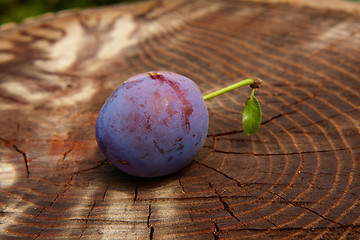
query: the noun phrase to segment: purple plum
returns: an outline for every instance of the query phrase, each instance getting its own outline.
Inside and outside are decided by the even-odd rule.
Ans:
[[[162,71],[160,72],[151,72],[139,74],[128,79],[110,96],[101,109],[96,124],[96,138],[99,146],[104,154],[114,165],[127,174],[139,177],[155,177],[167,175],[176,172],[189,164],[202,147],[206,139],[208,128],[208,112],[200,90],[192,80],[176,73]]]

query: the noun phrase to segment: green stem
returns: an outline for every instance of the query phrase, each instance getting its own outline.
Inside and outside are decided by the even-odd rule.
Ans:
[[[215,97],[227,92],[228,92],[237,88],[243,87],[245,86],[254,84],[254,79],[250,78],[243,80],[237,83],[233,84],[229,86],[218,90],[211,93],[207,94],[203,96],[204,101],[208,100]]]
[[[253,88],[251,94],[252,99],[254,97],[255,89],[256,88]]]

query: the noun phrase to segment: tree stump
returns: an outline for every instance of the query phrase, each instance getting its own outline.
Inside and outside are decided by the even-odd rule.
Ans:
[[[47,15],[16,25],[6,25],[0,28],[0,106],[1,112],[0,143],[0,239],[282,239],[360,239],[360,56],[360,21],[358,4],[347,2],[342,5],[308,5],[298,1],[247,1],[193,0],[169,1],[148,1],[94,9],[70,11]],[[128,176],[116,169],[103,155],[96,144],[94,127],[99,110],[111,93],[125,80],[135,74],[153,70],[169,70],[186,76],[194,80],[204,94],[249,77],[261,77],[264,81],[263,87],[256,94],[262,106],[263,114],[262,126],[256,135],[249,137],[242,132],[241,113],[251,89],[239,89],[206,102],[210,119],[208,135],[204,147],[189,166],[173,175],[154,179],[142,179]]]

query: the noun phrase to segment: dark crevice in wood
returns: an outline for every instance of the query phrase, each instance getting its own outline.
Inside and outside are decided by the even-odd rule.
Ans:
[[[98,164],[96,166],[92,167],[82,170],[80,170],[74,173],[75,174],[77,175],[81,173],[96,169],[104,165],[107,160],[106,158],[105,160],[104,160]]]
[[[109,188],[109,186],[108,184],[103,194],[101,202],[102,200],[102,203],[105,199],[105,197]]]
[[[275,193],[271,191],[267,191],[270,193],[277,196],[282,199],[287,203],[292,205],[296,207],[298,207],[313,213],[319,217],[325,220],[337,225],[341,227],[343,227],[343,225],[328,218],[320,214],[312,209],[305,207],[301,205],[296,202],[290,200],[284,197],[279,194]]]
[[[253,153],[246,152],[242,152],[228,151],[218,150],[214,149],[212,152],[227,154],[240,154],[249,155],[253,155]]]
[[[147,225],[148,229],[150,227],[150,223],[151,213],[151,204],[150,202],[148,209]]]
[[[216,222],[214,220],[213,223],[215,227],[215,231],[220,232],[221,232],[221,231]]]
[[[218,235],[221,231],[216,222],[214,220],[213,222],[215,229],[212,233],[212,235],[214,239],[215,240],[220,240],[220,239],[219,235]]]
[[[241,221],[232,211],[229,206],[223,199],[221,195],[217,190],[217,189],[214,188],[210,182],[209,181],[209,186],[214,192],[217,196],[219,201],[222,203],[224,210],[228,212],[230,215],[232,217],[237,221],[245,226],[247,225]]]
[[[330,176],[349,177],[348,176],[347,174],[341,174],[337,172],[332,173],[330,172],[317,172],[317,173],[302,171],[302,170],[298,173],[300,174],[304,174],[312,176],[316,175],[319,176],[323,175]],[[353,173],[353,176],[356,177],[360,177],[360,174]],[[324,189],[323,187],[322,189]]]
[[[137,200],[138,194],[139,182],[137,182],[137,184],[135,188],[134,196],[133,200],[134,204]]]
[[[325,86],[321,86],[321,88],[320,88],[311,95],[305,98],[298,100],[291,104],[291,106],[301,103],[302,103],[309,100],[316,98],[318,94],[319,94],[324,90],[323,87]],[[310,86],[310,88],[314,88],[316,86]]]
[[[204,145],[203,148],[209,149],[213,150],[214,148],[214,146],[210,146]]]
[[[321,230],[327,230],[325,229],[332,230],[350,228],[360,228],[360,225],[356,224],[349,224],[345,225],[342,225],[334,227],[324,226],[326,227],[312,227],[308,228],[298,227],[284,227],[274,228],[276,227],[270,228],[241,228],[221,230],[220,232],[242,231],[272,231],[276,232],[283,231],[291,231],[291,230],[295,231],[302,230],[306,231]],[[107,224],[124,223],[128,223],[139,224],[142,222],[140,221],[116,220],[106,219],[100,219],[92,218],[87,220],[89,222]],[[69,221],[78,222],[82,221],[83,222],[86,220],[83,218],[73,218],[68,220]],[[216,198],[218,199],[217,195]]]
[[[92,219],[88,219],[88,222],[101,223],[105,224],[120,223],[129,223],[140,224],[144,222],[142,221],[134,221],[122,220],[118,220],[104,219],[90,218]],[[78,222],[82,222],[86,221],[86,219],[82,218],[74,218],[66,220],[69,221]]]
[[[68,150],[64,153],[61,161],[65,161],[66,158],[69,153],[73,150],[74,146],[73,144]]]
[[[43,229],[41,229],[38,233],[33,240],[34,240],[38,239],[43,231]]]
[[[199,200],[214,199],[217,197],[213,196],[200,196],[188,197],[185,196],[181,197],[159,197],[161,198],[152,197],[151,199],[143,198],[137,199],[137,202],[145,202],[150,200],[153,202],[157,202],[176,201],[186,201]],[[254,197],[250,195],[249,196],[235,195],[234,195],[230,197],[226,196],[223,196],[223,198],[242,199],[249,199]],[[263,184],[257,183],[255,184],[243,184],[243,187],[253,185],[268,185],[264,183]],[[246,188],[245,191],[249,193]],[[285,184],[284,184],[284,186],[289,186]]]
[[[264,219],[275,227],[278,228],[277,224],[276,224],[272,221],[268,219]],[[264,218],[264,216],[261,217]]]
[[[184,193],[186,193],[184,186],[183,186],[181,181],[180,178],[181,177],[178,177],[178,181],[180,186],[181,186],[183,194]]]
[[[357,232],[355,228],[360,228],[360,225],[356,225],[350,224],[352,225],[346,225],[334,227],[310,227],[306,228],[296,227],[291,227],[271,228],[241,228],[231,229],[227,229],[226,232],[240,232],[244,231],[249,232],[249,231],[258,232],[283,232],[294,231],[298,232],[299,231],[312,232],[318,230],[325,230],[334,231],[340,229],[346,230],[347,228],[351,228],[355,231],[353,232]]]
[[[95,200],[91,207],[85,219],[85,226],[81,233],[79,238],[82,238],[83,234],[87,228],[87,224],[90,217],[91,213],[93,210],[96,204],[96,202]]]
[[[88,214],[85,219],[85,226],[83,230],[82,228],[82,231],[79,237],[81,239],[84,233],[87,228],[87,226],[86,226],[91,213],[91,212],[95,206],[96,205],[96,201],[94,201],[93,205],[91,207],[89,212],[88,213]]]
[[[326,150],[310,151],[292,152],[288,153],[273,153],[255,154],[252,155],[256,156],[279,156],[296,155],[308,154],[325,153],[341,151],[351,151],[357,149],[359,149],[360,147],[358,148],[347,148],[329,149]]]
[[[11,140],[10,140],[0,137],[0,141],[2,141],[4,145],[8,147],[12,147],[15,151],[21,154],[23,159],[27,176],[28,178],[30,174],[28,163],[28,159],[27,155],[24,151],[20,150],[18,146],[15,144],[12,143],[16,142],[16,138]],[[20,127],[18,123],[16,131],[17,133]]]
[[[213,235],[214,240],[220,240],[220,238],[217,232],[215,231],[212,232],[212,237]]]
[[[97,203],[96,200],[95,200],[88,213],[85,219],[85,226],[81,233],[81,234],[79,238],[82,238],[83,234],[87,228],[87,224],[90,218],[90,216],[93,210]],[[108,185],[104,192],[102,196],[101,202],[105,201],[104,200],[109,187],[109,185]]]
[[[314,122],[305,125],[299,126],[295,126],[290,128],[286,130],[288,132],[294,129],[305,128],[312,126],[315,126],[327,121],[330,119],[346,114],[353,113],[353,112],[357,112],[360,110],[356,109],[355,109],[345,112],[338,113],[330,116],[328,116],[324,119]],[[281,132],[285,132],[283,131],[278,131]],[[308,132],[305,133],[308,134]]]
[[[243,187],[243,185],[237,180],[218,170],[215,168],[199,162],[195,160],[192,161],[197,164],[210,169],[224,176],[224,177],[233,181],[236,182],[237,186],[241,187],[242,189]]]
[[[45,211],[47,207],[51,207],[57,200],[60,196],[64,194],[69,188],[68,186],[69,186],[73,179],[74,175],[72,175],[69,180],[65,183],[62,191],[58,194],[56,196],[48,206],[44,206],[39,212],[36,216],[37,217],[38,217]]]
[[[225,136],[232,135],[240,133],[243,133],[243,130],[235,130],[226,132],[214,134],[208,134],[207,137],[212,137],[212,138],[216,137],[214,138],[221,136]]]
[[[360,147],[358,148],[346,148],[332,149],[313,151],[303,151],[299,152],[281,153],[260,153],[262,154],[257,153],[243,152],[225,151],[219,150],[214,150],[213,152],[228,154],[248,155],[259,156],[279,156],[298,155],[308,154],[325,153],[341,151],[351,151],[357,149],[359,149]]]
[[[294,135],[297,134],[301,135],[306,134],[309,138],[311,135],[316,136],[323,136],[325,135],[324,132],[315,132],[304,130],[306,131],[301,130],[298,128],[300,130],[296,131],[293,131],[290,133]],[[354,131],[353,132],[347,133],[341,132],[343,133],[341,133],[343,137],[348,137],[350,138],[359,133]],[[326,132],[326,135],[329,137],[335,138],[339,137],[339,135],[337,131],[336,133],[330,132]],[[275,132],[274,130],[274,133],[284,133],[289,131],[281,131]]]
[[[153,239],[154,231],[154,227],[152,226],[150,227],[149,240],[152,240]]]
[[[150,230],[149,235],[149,240],[152,240],[153,239],[154,231],[154,227],[150,225],[150,221],[152,212],[151,207],[151,203],[149,203],[148,212],[147,222],[147,226]]]
[[[27,175],[28,178],[30,174],[29,170],[28,161],[28,159],[26,153],[18,148],[16,145],[13,145],[13,148],[22,155],[24,162],[25,167]]]
[[[191,212],[193,212],[193,207],[192,209],[191,204],[189,208],[190,212],[189,210],[188,214],[190,218],[191,222],[194,222],[193,216],[192,216]]]
[[[107,160],[106,159],[99,164],[91,168],[76,172],[75,172],[65,184],[62,191],[58,194],[57,195],[54,199],[48,206],[49,207],[50,207],[57,201],[59,197],[65,193],[69,188],[68,186],[70,185],[72,181],[74,176],[80,174],[80,173],[95,169],[102,166]],[[38,217],[45,211],[47,207],[45,205],[39,212],[36,216],[37,217]],[[108,185],[102,197],[102,200],[104,200],[105,196],[109,187]]]
[[[268,222],[275,227],[278,228],[277,224],[276,224],[272,221],[269,219],[268,219],[257,211],[254,211],[254,213],[260,217],[262,219],[263,219]]]
[[[298,112],[298,110],[294,110],[292,111],[291,111],[279,114],[273,117],[272,117],[269,119],[262,122],[261,125],[264,125],[278,118],[291,114]]]

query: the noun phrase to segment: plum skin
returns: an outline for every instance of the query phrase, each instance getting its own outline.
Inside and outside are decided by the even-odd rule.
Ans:
[[[108,99],[100,110],[96,124],[96,140],[103,153],[114,165],[127,174],[139,177],[157,177],[167,175],[177,171],[189,164],[202,147],[206,139],[208,128],[208,112],[200,90],[192,80],[176,73],[161,71],[138,74],[125,81]]]

